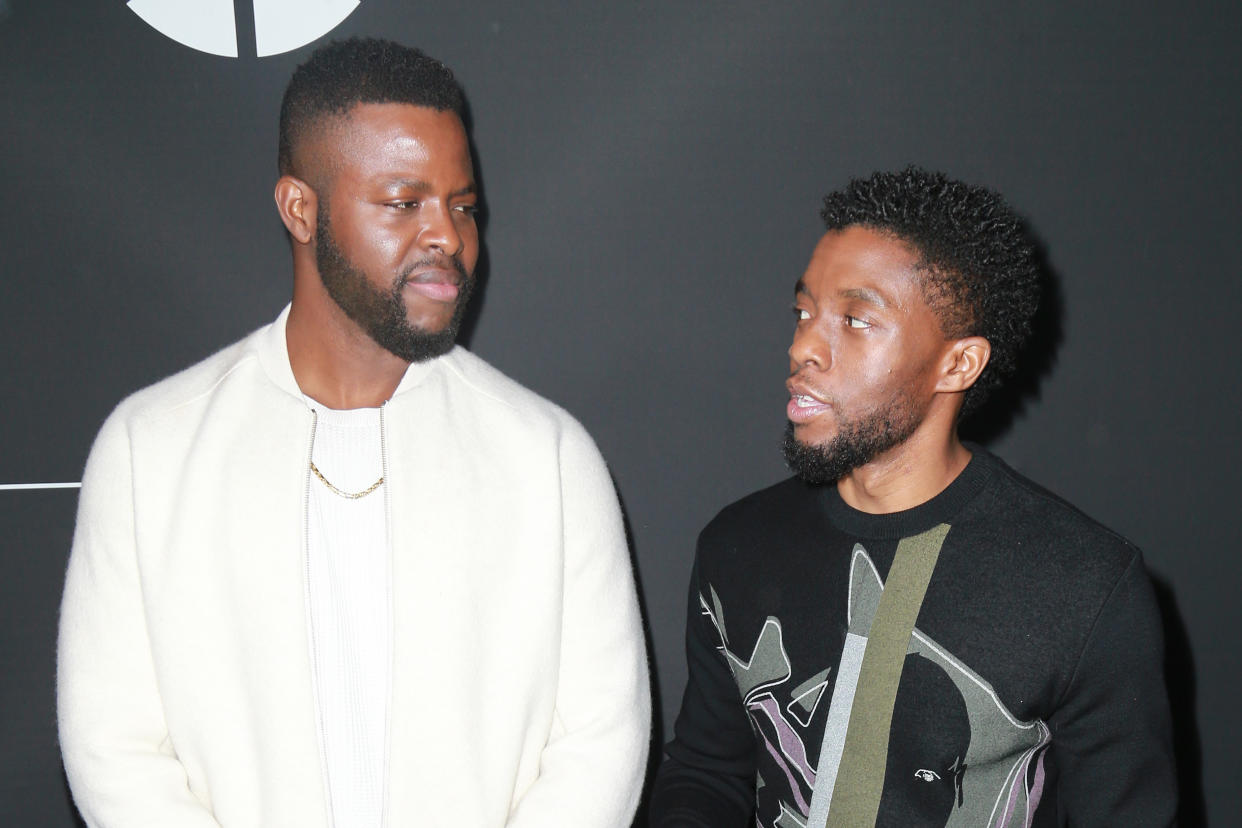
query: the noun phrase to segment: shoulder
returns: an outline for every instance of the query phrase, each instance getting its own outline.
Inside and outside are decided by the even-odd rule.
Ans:
[[[990,466],[991,480],[984,497],[978,498],[970,512],[970,520],[991,527],[989,534],[1010,538],[1014,544],[1026,547],[1030,557],[1036,558],[1055,575],[1058,570],[1077,579],[1094,576],[1108,583],[1115,582],[1140,554],[1138,548],[1126,538],[1092,518],[1066,500],[1016,471],[995,455],[981,451],[981,459]]]
[[[703,532],[727,534],[752,531],[756,529],[769,527],[774,519],[802,518],[809,509],[814,509],[819,496],[819,488],[807,485],[796,477],[791,477],[749,494],[723,507],[706,527]]]
[[[83,498],[88,492],[100,489],[100,479],[118,483],[120,475],[132,465],[134,452],[141,446],[190,445],[216,390],[249,367],[258,370],[252,341],[258,331],[185,369],[131,394],[118,403],[103,423],[92,445],[83,478]]]
[[[127,430],[155,424],[180,414],[192,416],[193,411],[203,408],[214,392],[240,373],[245,374],[247,369],[260,370],[253,342],[260,331],[228,346],[195,364],[129,395],[117,405],[101,430],[101,437],[111,430],[123,427]]]
[[[553,462],[562,469],[584,469],[605,477],[605,465],[599,449],[584,427],[566,410],[513,380],[479,357],[457,346],[449,353],[437,359],[425,374],[406,392],[400,390],[389,404],[393,418],[426,424],[433,421],[461,436],[462,443],[471,445],[477,455],[491,458],[494,463],[512,462],[527,469]]]
[[[574,439],[589,439],[579,422],[563,408],[520,384],[465,348],[458,346],[440,360],[444,374],[457,392],[468,397],[471,405],[483,408],[492,422],[499,420],[516,426],[539,430],[550,430]]]
[[[726,506],[708,523],[699,536],[698,551],[700,563],[707,566],[726,565],[732,559],[745,560],[752,551],[762,549],[766,555],[777,556],[780,551],[804,540],[822,536],[827,529],[820,503],[822,492],[818,487],[809,486],[794,476],[752,493]]]

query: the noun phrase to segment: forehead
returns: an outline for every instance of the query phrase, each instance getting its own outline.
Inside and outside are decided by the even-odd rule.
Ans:
[[[441,175],[472,180],[472,165],[467,137],[462,122],[455,113],[402,103],[366,103],[354,105],[346,115],[330,119],[319,131],[313,153],[332,177],[366,178],[377,175],[397,175],[416,172],[424,174],[429,170]]]
[[[887,304],[899,307],[910,307],[912,303],[922,303],[917,253],[904,242],[891,235],[863,226],[855,225],[846,228],[827,232],[816,245],[810,261],[797,289],[820,301],[857,295],[874,294]]]

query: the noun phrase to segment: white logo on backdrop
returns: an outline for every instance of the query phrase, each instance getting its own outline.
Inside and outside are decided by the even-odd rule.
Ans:
[[[162,34],[184,45],[207,53],[234,58],[239,56],[233,0],[129,0],[128,8]],[[257,55],[262,57],[283,53],[310,43],[335,28],[360,4],[360,0],[253,0],[253,9]]]

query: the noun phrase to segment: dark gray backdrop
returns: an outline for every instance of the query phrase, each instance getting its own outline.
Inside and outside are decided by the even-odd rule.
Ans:
[[[1235,780],[1242,616],[1236,551],[1239,450],[1232,429],[1238,404],[1235,320],[1242,305],[1236,270],[1242,80],[1237,3],[1175,11],[1162,3],[1020,4],[905,2],[871,10],[844,3],[479,3],[366,0],[333,34],[374,33],[422,46],[454,67],[472,100],[473,132],[488,211],[486,282],[469,345],[510,375],[564,405],[589,427],[610,464],[629,518],[656,674],[658,735],[670,730],[686,673],[681,648],[686,578],[697,531],[723,504],[784,475],[778,452],[792,287],[818,235],[818,197],[852,175],[915,161],[1002,190],[1045,241],[1058,286],[1047,371],[1020,408],[980,431],[1012,464],[1142,545],[1164,600],[1188,824],[1232,824],[1242,801]],[[196,53],[157,33],[122,4],[0,0],[0,337],[5,375],[0,405],[0,483],[77,480],[94,431],[120,397],[214,351],[274,317],[289,296],[288,254],[272,204],[277,104],[287,76],[311,48],[258,60],[246,0],[239,0],[240,59]],[[72,826],[55,743],[53,680],[54,621],[77,496],[74,490],[0,492],[0,822],[6,825]]]

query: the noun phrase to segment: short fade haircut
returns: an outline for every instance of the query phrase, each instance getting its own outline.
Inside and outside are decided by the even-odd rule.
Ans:
[[[330,43],[317,49],[293,73],[283,97],[279,125],[278,164],[279,175],[297,175],[295,160],[298,146],[329,118],[345,116],[355,105],[366,103],[402,103],[450,112],[465,120],[465,101],[462,89],[447,66],[418,50],[388,40],[357,37]]]
[[[938,318],[943,335],[951,340],[975,335],[987,339],[992,349],[989,362],[975,384],[965,392],[961,415],[972,413],[1016,370],[1018,357],[1031,336],[1033,318],[1040,303],[1041,277],[1037,248],[1023,221],[995,191],[946,178],[944,174],[912,166],[896,172],[877,172],[865,179],[853,179],[842,189],[826,195],[821,215],[829,232],[857,225],[884,233],[906,244],[917,254],[924,298]]]

